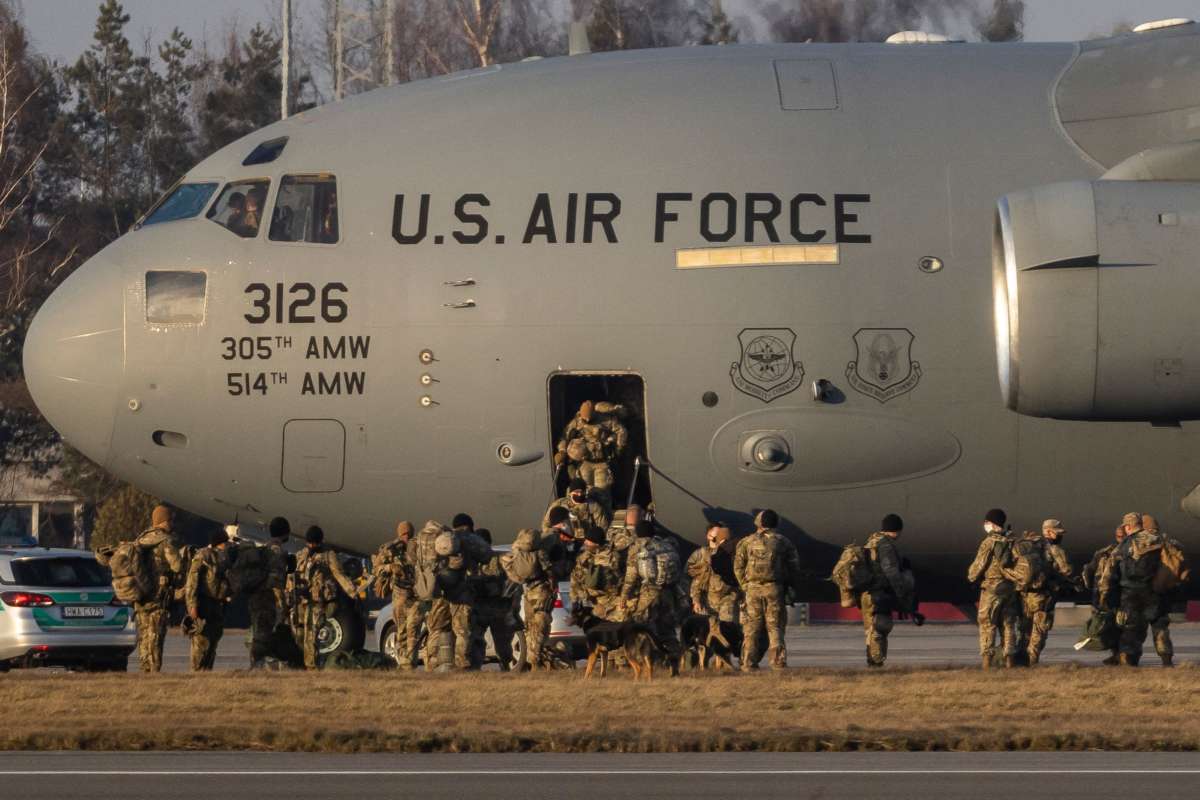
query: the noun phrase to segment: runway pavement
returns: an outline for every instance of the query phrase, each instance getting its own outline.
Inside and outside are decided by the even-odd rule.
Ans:
[[[1071,798],[1194,796],[1200,773],[1199,754],[1115,753],[927,753],[574,755],[376,754],[356,755],[241,753],[0,753],[0,797],[50,797],[56,800],[121,800],[144,797],[172,800],[251,797],[260,800],[306,797],[323,798],[420,797],[424,800],[470,797],[640,798],[696,798],[773,797],[872,800],[939,797],[984,800],[1067,800]]]
[[[901,620],[890,637],[889,663],[895,665],[920,666],[948,664],[964,666],[978,664],[977,627],[969,624],[928,624],[920,628]],[[789,627],[787,637],[789,665],[795,666],[852,667],[865,666],[865,648],[861,626],[846,624],[819,624]],[[1079,625],[1059,625],[1052,633],[1043,657],[1044,663],[1067,663],[1098,664],[1105,654],[1085,651],[1077,652],[1072,648],[1079,635]],[[220,643],[216,664],[217,669],[245,669],[248,665],[245,630],[228,630]],[[1177,662],[1200,662],[1200,623],[1172,625]],[[168,637],[164,658],[164,670],[173,672],[186,671],[189,665],[188,640],[176,631]],[[1152,667],[1159,664],[1149,640],[1143,664]],[[131,669],[136,669],[136,659],[131,659]]]

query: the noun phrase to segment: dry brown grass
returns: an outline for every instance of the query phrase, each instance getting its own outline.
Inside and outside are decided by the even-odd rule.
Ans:
[[[160,675],[156,676],[11,673],[0,678],[0,749],[240,749],[322,751],[531,751],[904,750],[1200,749],[1200,668],[1124,670],[1065,666],[986,674],[972,669],[891,669],[884,671],[800,669],[781,675],[706,675],[635,685],[624,675],[602,681],[571,673],[442,675],[378,673]]]

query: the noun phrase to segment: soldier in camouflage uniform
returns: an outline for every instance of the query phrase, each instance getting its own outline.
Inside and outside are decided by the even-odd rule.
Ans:
[[[745,599],[743,649],[739,665],[742,671],[756,670],[762,655],[760,638],[765,628],[769,646],[768,651],[772,669],[783,669],[787,666],[785,636],[787,619],[786,590],[798,582],[800,570],[799,555],[794,545],[775,530],[780,521],[775,511],[766,508],[755,517],[756,531],[738,542],[734,560],[734,573]]]
[[[272,655],[271,639],[275,629],[286,617],[285,585],[287,576],[288,560],[284,547],[291,533],[288,521],[280,516],[270,520],[269,528],[270,540],[262,548],[267,564],[267,577],[264,583],[248,595],[248,609],[250,625],[250,651],[251,669],[261,668]]]
[[[296,568],[298,615],[302,629],[301,637],[305,668],[313,671],[320,666],[318,655],[318,633],[324,626],[328,617],[336,613],[339,592],[353,598],[357,593],[357,588],[345,573],[335,552],[323,549],[324,533],[319,526],[311,526],[305,533],[306,548],[298,553]]]
[[[1117,551],[1125,536],[1125,526],[1121,525],[1116,528],[1114,543],[1097,550],[1088,564],[1083,568],[1081,576],[1084,586],[1092,592],[1093,618],[1109,613],[1115,614],[1119,607],[1119,588],[1111,579],[1115,572],[1115,560]],[[1110,656],[1102,662],[1109,667],[1119,664],[1119,647],[1114,643]]]
[[[1160,603],[1157,615],[1150,622],[1150,628],[1156,644],[1156,649],[1160,648],[1159,653],[1166,652],[1170,654],[1164,664],[1166,666],[1173,666],[1173,643],[1169,631],[1171,598],[1167,595],[1159,594]],[[1162,536],[1156,518],[1148,514],[1143,514],[1143,529],[1150,533]]]
[[[619,609],[628,619],[645,624],[652,630],[667,656],[673,672],[677,671],[682,648],[679,641],[677,626],[680,615],[680,602],[683,597],[679,581],[682,576],[677,549],[673,541],[649,519],[639,519],[635,527],[636,540],[628,549]],[[645,580],[639,569],[639,558],[643,551],[673,554],[676,575],[656,583]],[[657,569],[662,569],[661,560],[657,560]]]
[[[397,524],[395,539],[382,545],[372,557],[372,568],[377,594],[382,597],[390,596],[392,604],[392,616],[395,634],[395,658],[401,669],[411,669],[412,663],[408,656],[408,638],[406,634],[409,616],[413,609],[412,570],[406,558],[407,546],[415,531],[411,522],[402,521]]]
[[[986,513],[984,523],[985,537],[979,547],[975,558],[968,570],[967,578],[971,583],[982,582],[977,617],[979,631],[980,651],[983,668],[988,669],[996,665],[996,640],[999,635],[1002,639],[1005,666],[1015,666],[1019,643],[1019,623],[1020,617],[1019,598],[1011,581],[1002,572],[1011,562],[1011,540],[1004,527],[1007,519],[1003,509],[992,509]]]
[[[1173,648],[1167,628],[1169,621],[1162,612],[1163,598],[1153,591],[1152,581],[1160,565],[1163,542],[1161,535],[1144,530],[1141,513],[1132,512],[1124,516],[1123,525],[1127,536],[1117,549],[1115,567],[1120,589],[1120,603],[1117,615],[1117,624],[1121,630],[1119,646],[1119,664],[1126,666],[1137,666],[1140,660],[1146,633],[1152,622],[1158,622],[1154,630],[1154,645],[1165,667],[1173,666]]]
[[[628,431],[616,418],[615,414],[606,414],[601,418],[597,416],[593,401],[584,401],[577,414],[567,426],[558,445],[554,461],[558,465],[566,464],[570,477],[580,477],[599,493],[608,499],[613,479],[611,463],[623,453],[628,443]]]
[[[552,510],[561,507],[567,510],[575,538],[581,542],[585,538],[588,531],[594,529],[599,530],[602,534],[611,526],[612,516],[602,504],[588,497],[589,488],[584,479],[578,477],[571,479],[566,496],[556,500],[549,506],[542,522],[543,530],[550,528],[549,518]]]
[[[515,538],[511,552],[503,555],[500,562],[509,580],[522,587],[522,600],[525,629],[525,669],[537,670],[547,665],[544,650],[551,626],[551,614],[557,594],[553,572],[553,565],[542,544],[544,537],[533,529],[521,529]]]
[[[502,671],[509,671],[514,659],[512,646],[515,630],[516,614],[513,595],[508,591],[508,580],[501,565],[499,554],[495,554],[485,563],[473,565],[469,573],[469,578],[472,582],[475,599],[475,627],[472,633],[472,648],[471,659],[472,667],[477,669],[484,662],[486,654],[486,633],[491,633],[495,654]],[[475,533],[489,545],[493,542],[490,531],[480,528]]]
[[[1050,632],[1053,628],[1057,596],[1062,587],[1072,582],[1072,568],[1064,550],[1059,543],[1065,530],[1058,519],[1048,519],[1043,522],[1042,531],[1045,579],[1040,587],[1020,593],[1022,607],[1021,630],[1021,641],[1026,643],[1029,666],[1038,664]]]
[[[218,646],[224,630],[224,616],[226,603],[231,599],[232,592],[228,576],[229,561],[228,556],[229,538],[224,530],[218,530],[211,535],[209,546],[202,549],[193,557],[188,572],[185,591],[185,606],[195,625],[195,630],[191,635],[191,671],[212,671]]]
[[[172,529],[172,512],[167,506],[159,505],[152,511],[152,527],[139,535],[136,541],[139,547],[151,550],[151,561],[158,583],[158,593],[152,600],[134,604],[134,615],[137,633],[137,645],[141,672],[161,672],[164,641],[170,614],[170,608],[176,590],[185,580],[183,560],[179,552],[182,543]]]
[[[888,649],[888,637],[894,626],[893,612],[915,612],[915,591],[911,573],[902,570],[902,560],[895,544],[903,529],[903,520],[897,514],[889,514],[882,520],[880,532],[872,533],[864,547],[872,574],[871,585],[858,597],[865,631],[867,666],[872,667],[883,667],[886,660]]]
[[[587,534],[583,550],[577,558],[570,576],[570,598],[573,606],[586,606],[591,608],[596,616],[609,621],[621,621],[621,591],[626,569],[624,554],[607,541],[604,533],[592,528]]]
[[[689,594],[692,611],[722,622],[737,623],[739,594],[733,570],[733,544],[731,530],[722,524],[711,524],[706,532],[706,546],[697,548],[687,560],[686,572],[690,580]]]

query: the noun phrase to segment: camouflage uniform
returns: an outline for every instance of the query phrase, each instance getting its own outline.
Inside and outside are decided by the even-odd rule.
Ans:
[[[621,605],[621,591],[626,569],[625,554],[609,543],[594,550],[584,549],[577,558],[570,576],[570,598],[573,605],[590,606],[597,617],[610,621],[622,620]]]
[[[693,608],[722,622],[738,623],[738,590],[732,572],[732,563],[728,552],[703,545],[691,554],[684,569],[690,580],[689,595]]]
[[[405,541],[396,539],[381,546],[372,559],[372,569],[380,592],[390,591],[395,638],[396,661],[402,669],[411,669],[413,663],[410,655],[408,630],[410,617],[415,615],[416,607],[412,587],[412,568],[407,559]]]
[[[538,669],[546,664],[544,649],[550,631],[552,610],[557,593],[554,581],[554,566],[543,545],[545,539],[536,531],[525,529],[519,532],[513,544],[513,553],[502,556],[500,562],[508,578],[522,587],[522,602],[524,619],[526,662],[529,668]],[[517,558],[531,560],[532,565],[528,575],[517,574],[513,565]]]
[[[588,422],[578,413],[566,427],[557,448],[558,452],[567,459],[569,477],[582,477],[589,485],[608,496],[613,479],[610,463],[624,452],[628,441],[628,432],[612,413],[594,417]]]
[[[159,586],[157,596],[148,601],[134,604],[134,616],[137,634],[137,646],[141,672],[161,672],[164,642],[170,615],[170,606],[175,594],[175,589],[184,579],[184,564],[179,549],[181,542],[167,527],[154,527],[140,534],[136,541],[138,546],[150,549],[155,572]]]
[[[336,613],[338,592],[343,592],[350,597],[356,596],[357,588],[344,572],[335,552],[319,548],[307,547],[297,555],[296,573],[298,580],[298,616],[302,629],[301,637],[305,668],[312,671],[319,668],[317,636],[328,618]]]
[[[1121,630],[1119,647],[1121,663],[1135,666],[1139,663],[1148,627],[1152,629],[1156,651],[1165,664],[1171,664],[1173,659],[1173,646],[1169,633],[1169,618],[1165,612],[1165,599],[1153,591],[1151,582],[1161,562],[1162,536],[1139,529],[1128,535],[1118,548],[1116,565],[1120,588],[1120,602],[1116,621]]]
[[[514,660],[512,645],[516,622],[513,597],[506,595],[508,581],[501,565],[499,555],[494,555],[487,563],[474,567],[471,572],[475,595],[475,627],[472,632],[472,644],[471,661],[473,667],[478,668],[486,658],[486,634],[490,631],[496,656],[502,671],[508,671]]]
[[[985,669],[995,665],[997,635],[1002,636],[1003,652],[1006,663],[1010,663],[1015,659],[1019,646],[1019,627],[1020,611],[1019,600],[1012,583],[1002,574],[1009,554],[1009,537],[1002,533],[992,532],[985,536],[968,571],[968,580],[973,583],[982,580],[977,617],[981,659]]]
[[[1041,588],[1020,593],[1022,612],[1020,624],[1020,639],[1027,644],[1028,661],[1030,665],[1037,664],[1054,623],[1057,594],[1062,582],[1071,580],[1072,569],[1063,547],[1046,539],[1043,550],[1048,573],[1046,582]]]
[[[785,600],[786,587],[798,579],[800,564],[798,552],[792,543],[773,529],[761,529],[739,541],[735,552],[734,571],[738,583],[744,593],[745,603],[743,622],[744,633],[743,648],[739,666],[744,671],[755,669],[762,656],[760,638],[765,627],[769,645],[769,655],[772,669],[786,668],[786,651],[785,638],[787,615]]]
[[[209,546],[200,550],[192,560],[188,572],[185,593],[185,604],[190,613],[196,611],[199,630],[191,636],[190,662],[192,671],[208,671],[212,670],[219,642],[223,635],[225,605],[232,593],[228,577],[229,560],[224,548]]]
[[[677,627],[683,595],[678,583],[661,586],[643,582],[637,568],[638,553],[646,546],[645,540],[639,538],[629,547],[626,555],[624,580],[621,589],[621,608],[628,619],[645,624],[651,629],[672,663],[678,663],[682,648],[679,641]],[[676,549],[674,543],[659,534],[656,528],[655,538],[660,546]]]
[[[868,555],[872,576],[870,587],[860,595],[859,602],[865,633],[868,666],[884,666],[888,651],[888,637],[894,626],[893,611],[914,612],[914,589],[911,576],[902,571],[900,557],[893,537],[883,532],[876,532],[869,537],[864,549]]]
[[[285,588],[287,573],[287,554],[277,541],[271,541],[261,547],[267,562],[267,580],[247,597],[250,628],[250,658],[253,668],[272,655],[271,639],[274,629],[286,616]]]
[[[542,525],[542,530],[548,530],[550,511],[557,507],[566,508],[570,515],[570,522],[576,539],[582,541],[589,530],[594,529],[601,531],[607,531],[612,521],[612,514],[605,509],[603,505],[593,499],[587,499],[582,503],[574,503],[569,494],[565,497],[555,500],[548,508],[543,518]]]

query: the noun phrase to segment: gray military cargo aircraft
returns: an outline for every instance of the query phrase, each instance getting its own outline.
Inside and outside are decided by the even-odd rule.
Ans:
[[[1195,24],[1169,24],[1101,41],[1061,44],[962,44],[909,34],[887,44],[702,47],[566,57],[491,67],[380,90],[276,123],[205,158],[138,226],[81,267],[45,303],[28,334],[24,366],[35,401],[62,436],[112,473],[210,519],[252,522],[286,514],[299,529],[319,521],[337,546],[366,552],[388,537],[396,518],[444,518],[465,509],[504,538],[539,519],[555,487],[554,443],[582,399],[620,402],[633,444],[617,468],[616,502],[652,502],[665,525],[697,541],[708,518],[746,527],[756,508],[775,507],[806,554],[827,563],[842,544],[866,537],[886,511],[905,517],[905,552],[960,593],[986,508],[1003,506],[1018,529],[1052,516],[1065,521],[1075,559],[1106,542],[1126,510],[1154,510],[1173,534],[1194,533],[1200,447],[1191,421],[1200,418],[1200,368],[1188,353],[1200,334],[1194,311],[1200,276],[1200,35]]]

